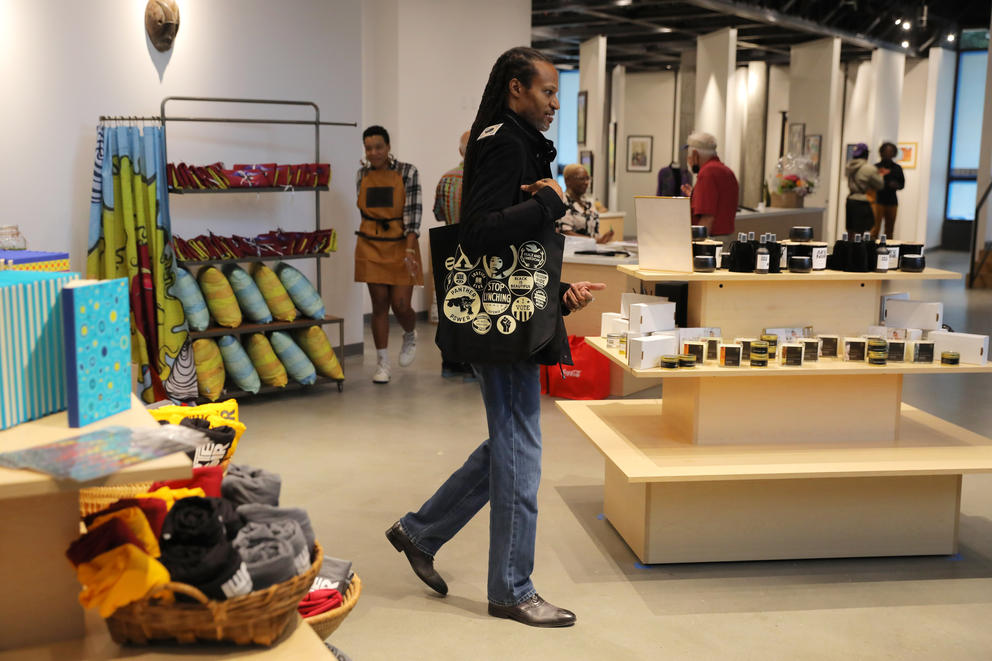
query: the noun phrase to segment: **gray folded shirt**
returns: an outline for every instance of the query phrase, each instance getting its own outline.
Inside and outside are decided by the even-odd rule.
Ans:
[[[267,523],[276,522],[287,519],[291,519],[299,523],[305,538],[308,550],[313,548],[315,537],[309,518],[305,510],[298,508],[283,508],[260,504],[247,504],[237,507],[237,513],[241,515],[246,522]]]
[[[240,554],[246,566],[255,590],[260,590],[288,580],[297,574],[295,566],[291,544],[285,540],[269,537],[243,538],[240,533],[233,544]]]
[[[247,524],[240,530],[236,539],[244,543],[254,543],[269,538],[279,539],[288,542],[292,552],[296,574],[302,574],[311,567],[311,554],[301,527],[297,521],[292,519],[285,519],[268,523],[251,522]]]
[[[352,562],[324,555],[323,562],[321,568],[313,583],[309,589],[310,592],[317,590],[330,589],[335,589],[339,591],[343,597],[349,587],[350,581]]]
[[[281,488],[281,477],[277,474],[262,469],[244,465],[231,464],[221,484],[221,492],[223,497],[236,505],[255,503],[278,506]]]

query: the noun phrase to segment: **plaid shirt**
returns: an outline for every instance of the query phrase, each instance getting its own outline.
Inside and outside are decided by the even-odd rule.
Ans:
[[[388,163],[388,169],[398,170],[401,175],[405,190],[405,201],[403,212],[404,235],[412,233],[419,236],[422,215],[421,186],[419,182],[419,175],[416,167],[411,164],[393,160]],[[360,193],[362,179],[370,169],[363,167],[358,170],[356,177],[356,193]]]
[[[435,202],[433,210],[435,217],[439,222],[443,222],[447,225],[458,223],[460,219],[460,211],[464,164],[462,163],[457,167],[445,173],[438,182],[435,194]]]

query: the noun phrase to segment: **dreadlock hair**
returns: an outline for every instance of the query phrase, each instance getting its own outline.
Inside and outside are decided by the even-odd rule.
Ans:
[[[484,90],[476,117],[471,128],[464,161],[462,204],[463,211],[475,178],[476,141],[484,129],[498,122],[504,111],[508,106],[508,84],[515,78],[529,88],[536,73],[535,62],[540,61],[551,63],[550,59],[539,51],[529,47],[515,47],[504,52],[495,62]]]

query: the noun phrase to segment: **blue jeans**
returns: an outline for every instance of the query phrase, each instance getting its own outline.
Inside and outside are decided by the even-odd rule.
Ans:
[[[472,365],[480,382],[487,417],[489,436],[422,506],[418,512],[406,514],[399,522],[418,549],[432,556],[466,524],[488,501],[491,505],[488,598],[491,603],[502,605],[516,605],[529,599],[536,592],[530,579],[534,563],[537,516],[537,495],[541,473],[540,393],[539,366],[531,361],[504,365]]]

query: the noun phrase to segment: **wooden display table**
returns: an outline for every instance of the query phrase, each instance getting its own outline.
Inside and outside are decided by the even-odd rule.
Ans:
[[[629,370],[637,378],[665,378],[664,399],[632,402],[558,402],[560,406],[606,456],[605,514],[643,563],[933,554],[955,553],[962,474],[992,471],[992,441],[901,403],[903,374],[992,372],[992,366],[892,363],[883,367],[827,359],[802,367],[722,368],[712,363],[689,369]],[[957,273],[933,270],[923,273],[857,274],[828,272],[768,275],[726,273],[688,274],[638,270],[635,266],[620,266],[620,270],[645,281],[689,281],[689,325],[721,327],[724,339],[756,335],[765,327],[811,325],[819,332],[858,336],[875,321],[882,280],[958,279]],[[624,370],[627,362],[599,337],[588,341]]]
[[[308,661],[312,659],[333,659],[329,650],[310,626],[297,617],[271,648],[256,646],[238,646],[222,644],[182,645],[169,643],[149,646],[130,646],[122,647],[113,642],[102,619],[96,613],[86,612],[86,635],[79,638],[0,653],[0,661],[52,661],[75,660],[98,661],[117,659],[128,659],[132,661],[211,661],[223,659],[256,659],[260,661]]]
[[[109,477],[84,483],[57,480],[34,471],[0,468],[0,590],[5,596],[0,602],[0,650],[81,637],[84,632],[83,610],[77,599],[80,588],[73,569],[64,554],[69,544],[80,535],[79,488],[116,485],[145,481],[188,478],[191,474],[191,463],[185,454],[178,453],[129,467]],[[44,444],[109,426],[154,427],[158,424],[148,413],[142,403],[132,395],[132,409],[81,428],[69,428],[65,411],[0,432],[0,451],[11,451]]]

